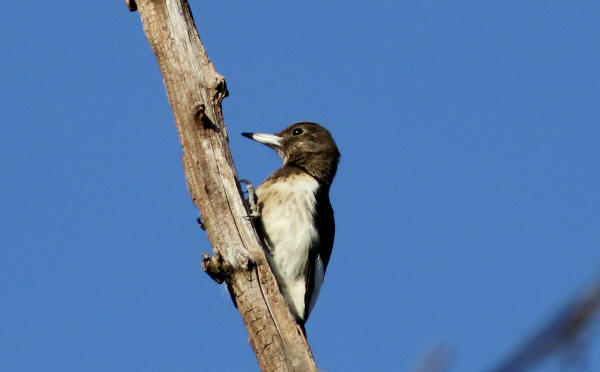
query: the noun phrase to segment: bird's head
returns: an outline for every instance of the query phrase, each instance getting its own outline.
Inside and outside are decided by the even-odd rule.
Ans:
[[[300,122],[289,126],[282,131],[276,134],[254,133],[241,133],[245,136],[272,148],[279,154],[283,161],[284,165],[293,166],[300,168],[318,180],[325,183],[330,184],[336,172],[340,155],[335,142],[328,130],[316,123],[310,122]]]

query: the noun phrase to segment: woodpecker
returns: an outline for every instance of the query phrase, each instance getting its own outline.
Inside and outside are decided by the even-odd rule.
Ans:
[[[256,190],[257,225],[267,249],[266,255],[289,308],[299,324],[304,324],[315,304],[321,287],[333,247],[335,227],[333,210],[329,198],[330,186],[336,173],[340,155],[335,142],[328,130],[316,123],[310,122],[300,122],[289,126],[277,134],[253,133],[242,133],[242,135],[270,147],[276,151],[283,160],[283,166],[271,174]]]

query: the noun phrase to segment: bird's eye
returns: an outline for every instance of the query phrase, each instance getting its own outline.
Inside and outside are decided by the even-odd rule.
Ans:
[[[300,135],[305,132],[303,130],[302,128],[296,128],[292,131],[292,135],[296,136],[298,135]]]

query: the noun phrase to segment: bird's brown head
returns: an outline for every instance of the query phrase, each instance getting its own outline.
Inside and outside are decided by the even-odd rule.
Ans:
[[[264,144],[274,149],[279,154],[283,161],[285,166],[294,166],[299,168],[306,172],[321,182],[330,184],[337,170],[340,154],[333,138],[328,130],[316,123],[310,122],[300,122],[289,126],[282,131],[276,134],[252,133],[242,133],[242,135]]]

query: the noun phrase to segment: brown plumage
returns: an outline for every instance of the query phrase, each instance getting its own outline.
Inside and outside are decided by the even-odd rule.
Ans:
[[[333,212],[328,195],[331,183],[336,173],[340,154],[330,133],[323,127],[315,123],[302,122],[291,125],[276,135],[253,133],[243,133],[243,135],[275,149],[284,162],[283,166],[271,174],[256,190],[258,205],[264,240],[268,249],[268,258],[288,305],[300,323],[305,323],[316,301],[332,251],[334,238],[335,226]]]

